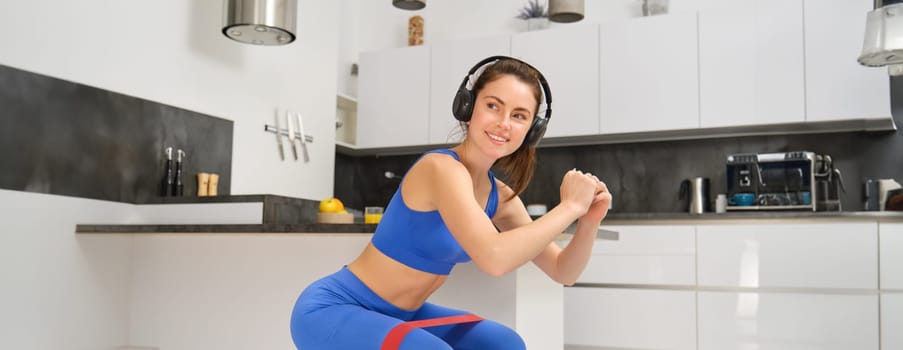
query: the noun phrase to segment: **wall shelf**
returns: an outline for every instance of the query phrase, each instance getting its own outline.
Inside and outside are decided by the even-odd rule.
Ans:
[[[341,93],[337,93],[337,97],[336,104],[337,108],[348,111],[357,112],[357,100],[355,97],[347,95]]]

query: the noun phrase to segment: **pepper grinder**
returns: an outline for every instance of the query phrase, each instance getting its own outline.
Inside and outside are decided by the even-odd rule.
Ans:
[[[177,151],[176,169],[175,180],[175,185],[173,193],[176,196],[184,196],[184,184],[182,179],[183,167],[183,159],[188,155],[183,150],[179,149]]]
[[[163,178],[161,182],[161,186],[160,195],[165,197],[166,196],[171,196],[173,192],[174,177],[173,170],[172,147],[166,147],[165,152],[166,158],[164,164],[165,169]]]

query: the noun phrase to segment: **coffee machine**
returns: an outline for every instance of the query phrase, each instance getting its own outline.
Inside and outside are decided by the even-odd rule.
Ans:
[[[805,151],[792,151],[794,152],[732,154],[727,157],[727,210],[788,210],[837,211],[841,210],[839,191],[844,191],[840,170],[835,168],[831,156]]]

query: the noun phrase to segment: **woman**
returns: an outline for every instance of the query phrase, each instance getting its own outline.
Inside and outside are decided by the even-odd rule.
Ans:
[[[292,315],[292,336],[299,349],[378,349],[388,337],[400,343],[398,349],[525,349],[523,341],[511,328],[490,320],[467,320],[463,323],[417,328],[410,321],[469,314],[426,302],[429,296],[442,285],[455,264],[472,260],[480,270],[493,276],[504,275],[531,260],[552,279],[565,285],[573,285],[587,263],[598,226],[607,213],[611,197],[605,185],[593,175],[572,169],[564,175],[560,189],[560,204],[533,222],[517,195],[524,190],[533,174],[535,148],[549,120],[551,95],[543,76],[531,66],[517,59],[495,56],[477,63],[462,83],[453,105],[453,113],[466,131],[463,142],[450,149],[427,152],[407,171],[371,241],[357,259],[339,271],[308,286],[299,298]],[[576,232],[566,248],[560,248],[553,240],[577,219]],[[491,167],[497,163],[507,174],[508,185],[494,178]],[[407,323],[409,333],[398,335]]]

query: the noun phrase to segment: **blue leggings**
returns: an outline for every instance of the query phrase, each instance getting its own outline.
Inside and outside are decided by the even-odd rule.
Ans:
[[[317,350],[321,349],[340,350],[356,350],[379,349],[385,337],[394,326],[408,321],[467,314],[468,312],[447,308],[429,303],[414,311],[403,310],[382,299],[361,282],[346,266],[342,269],[313,283],[302,292],[296,303],[291,316],[291,334],[296,347],[301,350]],[[474,323],[457,324],[414,329],[403,340],[398,350],[471,349],[525,350],[525,343],[515,331],[499,323],[487,320]]]

